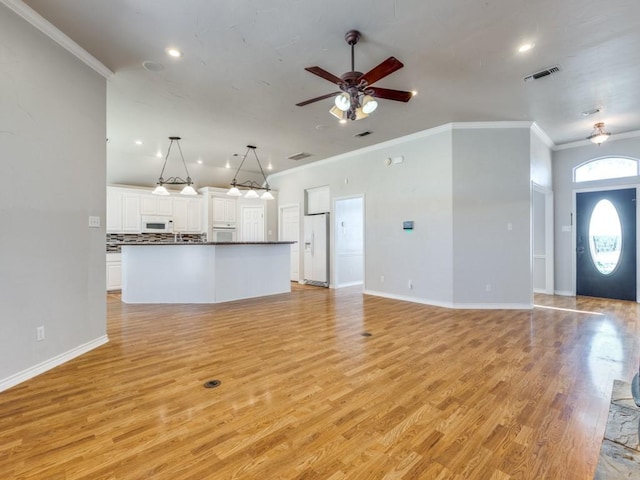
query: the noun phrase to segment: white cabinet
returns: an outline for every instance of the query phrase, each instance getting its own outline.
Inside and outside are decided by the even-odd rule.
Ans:
[[[143,194],[141,197],[140,211],[141,215],[167,215],[169,216],[173,214],[172,198],[168,196],[159,196],[151,194],[147,195]]]
[[[202,220],[202,199],[198,197],[199,198],[173,198],[173,226],[174,232],[191,233],[200,233],[203,231]]]
[[[124,193],[122,196],[122,232],[131,233],[140,233],[141,231],[140,194]]]
[[[116,189],[107,187],[106,220],[106,229],[107,233],[118,233],[122,231],[122,201],[123,191]]]
[[[330,212],[330,191],[329,186],[324,186],[322,187],[317,187],[308,189],[305,191],[306,195],[306,214],[308,215],[324,213]]]
[[[212,196],[212,221],[214,225],[218,225],[235,226],[236,220],[236,207],[237,203],[235,198],[224,197],[220,196]]]
[[[106,287],[107,291],[121,290],[121,253],[107,253],[106,258]]]
[[[106,229],[107,233],[140,233],[141,229],[140,194],[123,188],[107,187],[106,218]]]

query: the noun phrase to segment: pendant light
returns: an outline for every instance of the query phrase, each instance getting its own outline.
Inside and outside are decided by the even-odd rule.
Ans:
[[[238,187],[248,188],[244,198],[259,198],[269,200],[275,199],[271,193],[269,185],[256,152],[257,146],[247,145],[247,149],[231,183],[231,187],[227,193],[227,195],[234,196],[242,196],[242,192]],[[264,180],[263,186],[252,180],[249,180],[241,183],[237,182],[237,176],[247,157],[252,150],[255,157]],[[260,196],[256,190],[264,190],[264,193]]]
[[[592,133],[586,138],[595,144],[599,145],[607,140],[611,134],[607,132],[605,132],[604,127],[604,122],[599,122],[594,125],[594,129]]]
[[[169,192],[165,186],[166,185],[184,185],[184,187],[179,194],[186,195],[197,195],[196,190],[192,187],[193,183],[188,171],[181,149],[179,142],[182,138],[173,136],[169,137],[170,143],[160,176],[158,179],[157,187],[151,192],[156,195],[169,195]],[[165,180],[163,176],[170,153],[174,142],[175,142],[178,148],[180,155],[186,174],[186,180],[179,177],[170,177]]]

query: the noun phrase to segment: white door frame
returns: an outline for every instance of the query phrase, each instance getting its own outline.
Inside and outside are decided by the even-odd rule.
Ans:
[[[334,282],[331,282],[331,288],[340,288],[338,284],[339,276],[339,272],[338,261],[335,248],[335,233],[338,228],[336,224],[337,218],[335,214],[336,210],[336,203],[340,201],[359,198],[362,198],[363,242],[363,280],[362,284],[363,290],[365,289],[366,269],[366,209],[365,194],[361,193],[347,196],[338,197],[334,197],[332,207],[333,213],[333,217],[331,225],[330,245],[331,243],[330,253],[332,257],[331,262],[332,267],[330,272]]]
[[[301,229],[302,229],[300,213],[300,204],[296,203],[290,204],[280,205],[278,209],[278,239],[281,240],[283,236],[282,232],[282,228],[283,222],[282,223],[283,211],[284,209],[295,208],[297,212],[298,224],[299,228],[298,229],[297,242],[298,252],[297,256],[298,270],[298,280],[297,278],[298,283],[302,283],[302,277],[300,274],[302,270],[301,263],[301,254],[300,256],[301,248]]]
[[[555,271],[554,262],[554,202],[553,191],[532,181],[532,197],[534,191],[545,195],[545,264],[545,287],[544,291],[538,291],[534,289],[534,292],[553,295],[555,290],[554,285],[554,273]],[[531,242],[532,248],[531,252],[532,256],[531,270],[532,278],[532,285],[534,285],[533,275],[534,271],[535,254],[533,250],[533,246],[534,230],[536,226],[532,220]],[[532,219],[535,218],[533,211],[534,202],[533,197],[531,202],[532,208]]]

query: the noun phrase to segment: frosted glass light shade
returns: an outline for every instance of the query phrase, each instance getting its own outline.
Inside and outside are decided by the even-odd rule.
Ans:
[[[270,191],[266,191],[259,197],[262,199],[269,200],[273,200],[274,198]]]
[[[335,98],[335,106],[339,109],[343,111],[346,111],[350,109],[351,103],[349,95],[346,93],[342,93]]]
[[[367,95],[363,98],[362,105],[362,110],[365,114],[369,114],[376,110],[378,103],[372,96],[368,95]]]
[[[197,194],[196,190],[190,185],[188,185],[184,187],[180,193],[183,195],[197,195]]]
[[[252,189],[249,189],[245,195],[245,198],[259,198],[259,197],[256,191]]]
[[[169,193],[167,189],[162,185],[158,185],[152,192],[152,194],[158,195],[162,195],[164,196],[169,195]]]
[[[234,196],[240,196],[242,195],[240,191],[237,187],[233,186],[227,193],[227,195]]]

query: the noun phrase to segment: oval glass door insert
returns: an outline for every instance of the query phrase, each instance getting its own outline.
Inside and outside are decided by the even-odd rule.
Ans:
[[[622,246],[622,236],[620,219],[617,211],[614,205],[608,199],[603,199],[597,203],[592,212],[589,224],[589,245],[592,261],[599,272],[604,275],[608,275],[612,273],[619,263]]]

